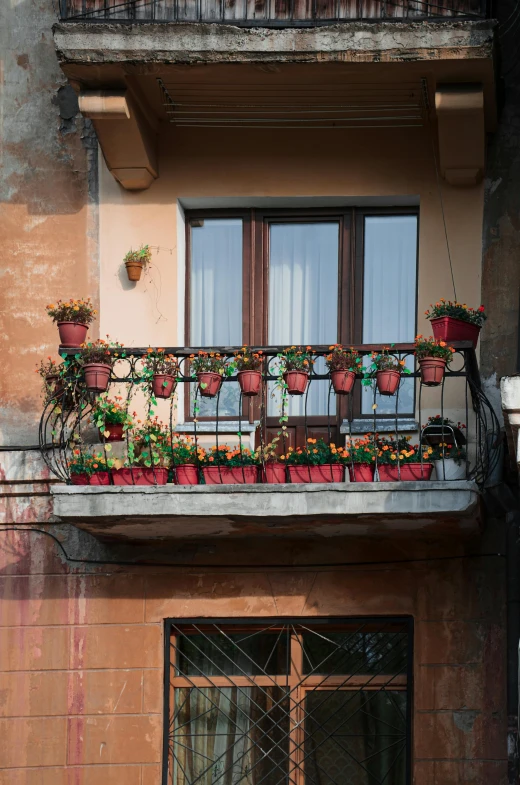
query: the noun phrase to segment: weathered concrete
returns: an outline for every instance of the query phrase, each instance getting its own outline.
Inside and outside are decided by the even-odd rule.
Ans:
[[[372,24],[360,22],[303,29],[291,28],[282,29],[250,28],[201,23],[127,24],[110,22],[86,23],[61,23],[54,25],[53,30],[58,59],[63,63],[139,63],[252,62],[256,61],[305,62],[336,60],[347,62],[387,62],[481,59],[492,58],[495,23],[490,21],[436,23],[429,21],[408,23],[384,22]]]

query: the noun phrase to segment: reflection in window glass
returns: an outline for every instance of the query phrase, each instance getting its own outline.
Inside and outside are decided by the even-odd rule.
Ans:
[[[416,313],[417,224],[417,216],[411,215],[395,216],[369,216],[365,217],[364,251],[363,343],[376,344],[387,346],[393,343],[413,342],[415,335]],[[411,378],[402,383],[399,393],[399,412],[414,412],[414,383]],[[377,414],[395,413],[395,399],[377,395]],[[372,387],[363,387],[363,414],[371,413],[374,401]],[[413,371],[413,362],[409,367]]]
[[[242,341],[242,268],[243,228],[241,219],[205,219],[201,226],[191,226],[190,295],[190,344],[196,347],[211,347],[240,345]],[[239,392],[237,382],[225,382],[222,387],[219,405],[219,416],[238,415]],[[199,416],[216,416],[216,400],[199,398]]]

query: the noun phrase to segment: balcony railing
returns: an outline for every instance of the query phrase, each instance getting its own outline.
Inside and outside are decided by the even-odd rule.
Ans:
[[[311,349],[317,360],[311,371],[306,391],[300,399],[299,412],[293,419],[289,396],[277,394],[276,385],[280,386],[279,355],[283,347],[258,347],[263,353],[261,384],[257,396],[245,398],[239,388],[236,374],[224,378],[220,390],[211,403],[212,411],[205,411],[201,405],[201,390],[190,367],[190,358],[200,350],[186,347],[167,348],[163,352],[176,356],[179,366],[176,388],[169,399],[159,401],[151,394],[150,377],[143,374],[143,357],[150,351],[143,348],[129,348],[115,360],[111,373],[108,397],[120,396],[120,406],[130,415],[136,407],[143,412],[141,429],[151,429],[150,416],[158,416],[164,422],[163,439],[172,444],[179,439],[176,423],[187,415],[196,453],[202,444],[207,447],[210,433],[217,451],[223,442],[222,433],[237,429],[234,438],[239,455],[238,465],[245,464],[246,448],[256,447],[260,453],[260,478],[265,478],[266,447],[273,432],[277,432],[277,453],[287,453],[287,429],[297,422],[304,447],[313,427],[311,402],[319,389],[320,421],[324,440],[330,442],[338,421],[335,393],[323,360],[330,347],[318,346]],[[463,479],[472,479],[482,488],[500,461],[500,427],[492,406],[482,390],[474,348],[469,342],[454,343],[455,353],[441,384],[426,388],[416,367],[413,344],[396,344],[390,352],[410,368],[410,375],[402,377],[395,395],[382,397],[377,393],[374,379],[365,377],[362,394],[363,374],[357,374],[353,389],[349,394],[341,396],[343,411],[347,413],[342,428],[347,446],[356,441],[352,426],[355,413],[366,421],[367,439],[376,447],[381,443],[376,431],[384,423],[398,445],[398,435],[403,429],[403,401],[405,387],[420,424],[425,412],[439,415],[438,425],[423,424],[412,439],[419,444],[418,460],[421,464],[429,462],[428,447],[437,443],[452,443],[465,451]],[[43,458],[52,473],[62,481],[71,482],[69,464],[72,458],[99,453],[105,462],[114,455],[113,446],[93,421],[92,412],[99,394],[87,391],[77,349],[62,349],[61,354],[70,365],[66,377],[49,388],[40,424],[40,445]],[[118,448],[121,460],[127,459],[134,431],[128,430]],[[364,358],[382,347],[362,344],[355,347]],[[230,361],[238,347],[220,347],[215,350]],[[466,429],[461,433],[456,422],[450,422],[450,416],[463,416]],[[381,473],[381,461],[375,449],[375,482]],[[345,459],[347,478],[354,468],[354,459]],[[175,468],[167,464],[170,482],[176,482]],[[442,457],[439,480],[448,479]],[[157,482],[156,468],[152,459],[153,484]],[[196,471],[203,484],[203,473],[199,464]]]
[[[349,22],[356,20],[411,20],[432,19],[436,20],[464,18],[470,19],[489,18],[489,5],[485,0],[382,0],[225,0],[138,0],[60,0],[60,15],[62,20],[85,21],[115,20],[129,22],[173,22],[220,23],[250,27],[259,26],[289,27],[322,25]]]

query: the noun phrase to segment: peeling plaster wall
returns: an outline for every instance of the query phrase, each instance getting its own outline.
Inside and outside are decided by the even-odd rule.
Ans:
[[[46,315],[45,305],[59,298],[90,296],[98,300],[97,229],[97,144],[90,127],[78,113],[76,96],[61,72],[56,59],[51,29],[56,18],[51,0],[3,0],[0,9],[0,234],[2,241],[2,260],[0,268],[0,339],[2,347],[2,372],[0,376],[0,445],[36,444],[40,406],[40,379],[33,371],[40,358],[51,354],[57,360],[57,330]]]

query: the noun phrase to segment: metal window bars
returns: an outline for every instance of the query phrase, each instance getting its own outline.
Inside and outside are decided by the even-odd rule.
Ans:
[[[412,620],[407,618],[299,619],[196,620],[166,621],[165,650],[163,785],[345,785],[407,785],[410,781],[410,752],[412,661]]]
[[[442,383],[435,388],[442,442],[448,441],[453,427],[446,421],[455,404],[456,410],[465,414],[467,448],[466,475],[482,488],[501,461],[501,433],[498,419],[482,388],[474,349],[470,342],[459,342],[454,344],[456,350],[452,364],[448,366]],[[82,455],[86,450],[85,443],[95,441],[92,429],[88,429],[89,416],[98,394],[86,391],[80,366],[76,365],[76,371],[65,380],[60,389],[51,391],[45,401],[39,429],[39,440],[42,457],[53,475],[66,482],[70,481],[69,463],[75,448]],[[268,386],[279,379],[276,367],[282,347],[258,347],[264,354],[261,387],[255,408],[247,413],[241,392],[238,400],[237,437],[241,457],[245,447],[242,429],[249,418],[257,428],[257,445],[263,449],[267,442]],[[142,377],[141,358],[148,353],[145,348],[127,348],[125,357],[116,360],[111,373],[111,383],[123,397],[126,411],[130,411],[136,392],[150,384]],[[329,373],[320,373],[312,368],[304,400],[304,424],[305,444],[309,435],[308,401],[313,385],[322,384],[327,386],[326,426],[329,444],[333,425],[336,421],[334,394]],[[381,418],[376,409],[365,418],[372,429],[371,439],[375,442],[377,429],[382,420],[391,427],[397,440],[400,429],[400,394],[403,378],[395,396],[386,398],[393,406],[393,413]],[[189,392],[195,380],[190,367],[190,355],[197,354],[198,348],[173,347],[164,349],[166,354],[174,354],[179,362],[178,383]],[[416,396],[417,413],[421,427],[419,435],[420,460],[423,464],[423,446],[428,443],[431,429],[422,423],[424,389],[417,369],[405,378],[412,378],[419,387]],[[223,378],[222,387],[215,399],[215,411],[212,419],[217,449],[221,438],[220,425],[229,418],[218,414],[224,389],[231,383],[236,382],[237,375]],[[175,430],[176,396],[162,403],[170,439],[175,440],[179,435]],[[414,344],[395,344],[390,353],[414,367]],[[353,441],[354,393],[348,394],[347,442]],[[193,436],[196,451],[200,442],[202,425],[196,415],[193,420]],[[219,347],[214,349],[229,360],[240,347]],[[380,346],[359,345],[355,347],[364,358]],[[329,347],[317,346],[312,349],[316,358],[329,354]],[[61,355],[73,361],[78,349],[63,349]],[[287,418],[286,399],[282,397],[280,418]],[[200,392],[198,388],[193,399],[196,412],[200,407]],[[101,435],[101,446],[106,461],[108,457],[106,439]],[[373,401],[377,401],[375,384],[372,380]],[[359,373],[353,391],[362,383]],[[284,453],[287,446],[282,435],[281,445]],[[450,407],[446,407],[446,397],[449,393]],[[158,466],[151,464],[154,475]],[[284,421],[290,427],[291,417]],[[246,461],[240,460],[240,465],[245,467]],[[378,461],[376,453],[375,466],[377,471]]]

